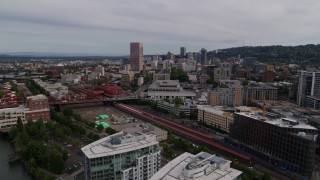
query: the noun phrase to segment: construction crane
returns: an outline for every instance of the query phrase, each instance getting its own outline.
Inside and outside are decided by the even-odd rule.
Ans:
[[[265,122],[266,118],[266,107],[265,96],[265,92],[263,92],[262,96],[263,100],[262,98],[263,102],[263,106],[262,104],[263,111],[262,114],[263,112],[262,116],[264,117],[262,118]]]

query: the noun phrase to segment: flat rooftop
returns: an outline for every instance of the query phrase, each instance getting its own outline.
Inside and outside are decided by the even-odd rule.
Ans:
[[[127,128],[122,130],[123,131],[131,134],[136,133],[145,134],[149,135],[147,134],[154,134],[154,135],[167,133],[168,132],[164,130],[150,124],[146,123],[141,123],[143,124],[138,124],[134,126],[130,127]]]
[[[12,108],[8,108],[0,109],[0,113],[7,113],[11,112],[9,113],[14,112],[12,113],[17,112],[24,112],[29,109],[25,106],[24,105],[20,105],[20,106]]]
[[[150,180],[179,180],[183,179],[206,180],[230,180],[234,179],[242,174],[242,172],[232,168],[230,168],[230,161],[224,159],[208,153],[202,152],[196,155],[191,154],[187,152],[177,157],[171,161],[158,171]]]
[[[227,113],[229,112],[224,111],[224,107],[223,106],[219,106],[203,105],[197,105],[197,109],[206,111],[207,112],[215,114],[222,116],[229,117],[233,117],[233,114],[231,113]]]
[[[250,117],[250,118],[274,125],[285,128],[294,128],[303,129],[316,130],[318,129],[301,121],[298,119],[286,118],[280,117],[282,118],[272,118],[267,116],[264,121],[262,115],[258,113],[239,112],[235,113],[243,116]]]
[[[42,94],[37,94],[39,95],[31,96],[27,97],[27,99],[38,100],[44,100],[48,98],[46,96]]]
[[[149,87],[180,87],[180,84],[178,80],[157,80]]]
[[[262,110],[256,107],[240,106],[234,108],[232,107],[215,106],[207,105],[197,105],[197,109],[203,110],[211,113],[216,114],[223,116],[233,116],[233,113],[229,113],[232,112],[249,112],[253,113],[262,112]]]
[[[180,91],[148,91],[148,96],[171,96],[184,97],[182,96],[190,97],[194,97],[197,95],[193,92],[191,91],[187,91],[184,90]]]
[[[103,157],[118,154],[125,153],[131,151],[136,150],[158,144],[158,141],[156,141],[156,136],[154,135],[148,135],[137,133],[131,133],[133,134],[122,132],[120,132],[113,135],[103,138],[88,145],[82,148],[81,147],[82,152],[86,155],[86,157],[90,159],[93,158]]]

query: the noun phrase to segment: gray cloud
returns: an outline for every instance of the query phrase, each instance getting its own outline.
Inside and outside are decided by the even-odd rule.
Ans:
[[[29,51],[40,52],[90,53],[109,54],[129,54],[129,41],[140,41],[144,43],[145,53],[164,53],[170,50],[177,53],[180,46],[186,46],[189,51],[199,51],[203,46],[209,50],[244,45],[270,45],[274,44],[289,45],[312,43],[319,43],[320,0],[242,0],[238,1],[230,0],[219,1],[215,0],[201,0],[197,1],[185,0],[79,0],[57,0],[53,1],[43,0],[0,0],[0,52]]]

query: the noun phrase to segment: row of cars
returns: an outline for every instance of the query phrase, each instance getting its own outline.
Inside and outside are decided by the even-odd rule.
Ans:
[[[82,166],[83,166],[82,162],[80,161],[77,163],[75,163],[71,165],[66,166],[65,169],[67,172],[71,172],[75,170],[76,170]]]

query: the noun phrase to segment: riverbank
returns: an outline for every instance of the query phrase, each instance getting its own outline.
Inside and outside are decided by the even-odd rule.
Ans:
[[[20,161],[14,162],[9,164],[8,161],[8,155],[12,154],[14,153],[14,149],[11,144],[8,138],[7,138],[2,134],[0,134],[0,169],[1,179],[20,180],[31,180],[33,179],[27,172]]]

